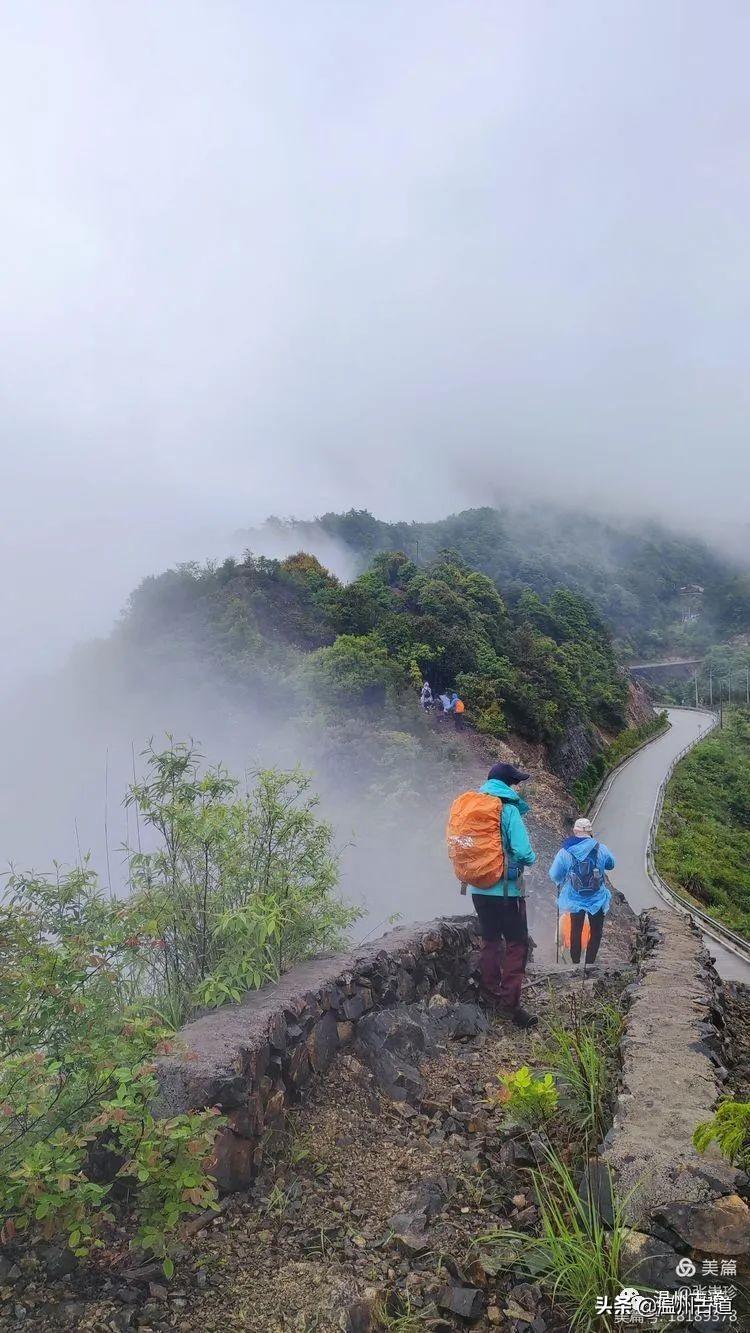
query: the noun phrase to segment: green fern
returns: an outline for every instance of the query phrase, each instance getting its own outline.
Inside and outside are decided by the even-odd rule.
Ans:
[[[744,1169],[750,1168],[750,1102],[740,1102],[728,1100],[720,1104],[712,1119],[699,1125],[694,1132],[693,1141],[699,1152],[704,1153],[713,1141],[717,1144],[723,1155],[733,1164],[738,1164]]]

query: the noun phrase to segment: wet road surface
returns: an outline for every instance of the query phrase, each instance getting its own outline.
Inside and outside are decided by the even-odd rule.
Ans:
[[[636,754],[631,761],[618,771],[594,815],[595,833],[614,853],[617,864],[610,877],[614,885],[624,894],[634,911],[638,912],[652,906],[664,907],[665,903],[656,890],[647,873],[645,855],[658,789],[676,755],[685,747],[704,733],[711,724],[711,714],[673,708],[669,712],[671,729]],[[750,982],[750,965],[711,938],[704,936],[706,946],[716,962],[717,969],[723,978]]]

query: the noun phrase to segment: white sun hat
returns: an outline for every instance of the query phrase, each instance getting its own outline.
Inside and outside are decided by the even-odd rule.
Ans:
[[[575,822],[573,831],[575,836],[584,837],[590,837],[593,833],[593,829],[591,821],[587,818],[580,818]]]

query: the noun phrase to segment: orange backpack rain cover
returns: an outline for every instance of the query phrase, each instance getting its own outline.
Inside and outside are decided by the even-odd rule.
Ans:
[[[571,916],[568,912],[560,916],[559,927],[559,937],[561,946],[569,952],[571,945],[572,924]],[[590,938],[590,927],[588,914],[586,914],[582,928],[581,945],[582,951],[587,948]]]
[[[461,882],[481,889],[491,887],[504,877],[505,860],[501,834],[502,801],[497,797],[477,792],[466,792],[455,799],[450,810],[446,833],[448,851],[456,876]]]

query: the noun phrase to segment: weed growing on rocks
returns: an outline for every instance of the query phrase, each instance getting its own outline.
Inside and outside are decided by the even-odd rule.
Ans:
[[[374,1312],[376,1327],[386,1333],[421,1333],[425,1326],[425,1316],[424,1312],[415,1308],[408,1296],[398,1296],[391,1303],[379,1301]]]
[[[580,999],[574,995],[570,998],[568,1022],[557,1016],[551,1023],[542,1057],[563,1090],[562,1106],[582,1141],[587,1144],[600,1142],[606,1131],[609,1118],[613,1079],[613,1068],[624,1021],[619,1009],[612,1005],[604,1005],[594,1018],[584,1018]]]
[[[278,1220],[284,1217],[293,1199],[299,1195],[299,1186],[297,1182],[293,1182],[286,1188],[276,1182],[261,1201],[262,1207],[266,1215]]]
[[[610,1181],[614,1210],[611,1227],[604,1226],[593,1194],[581,1197],[576,1175],[554,1150],[546,1149],[544,1170],[533,1170],[532,1175],[539,1211],[539,1232],[533,1236],[516,1229],[505,1229],[481,1237],[480,1245],[491,1247],[500,1245],[504,1259],[525,1268],[531,1278],[540,1280],[549,1291],[554,1305],[562,1307],[569,1321],[566,1326],[575,1333],[588,1333],[613,1327],[606,1317],[596,1313],[597,1298],[607,1297],[611,1303],[621,1289],[620,1272],[621,1254],[627,1233],[622,1202],[617,1201]]]
[[[504,1092],[500,1097],[512,1122],[529,1129],[540,1129],[556,1114],[559,1098],[552,1073],[535,1076],[529,1066],[523,1066],[516,1072],[500,1078]]]

